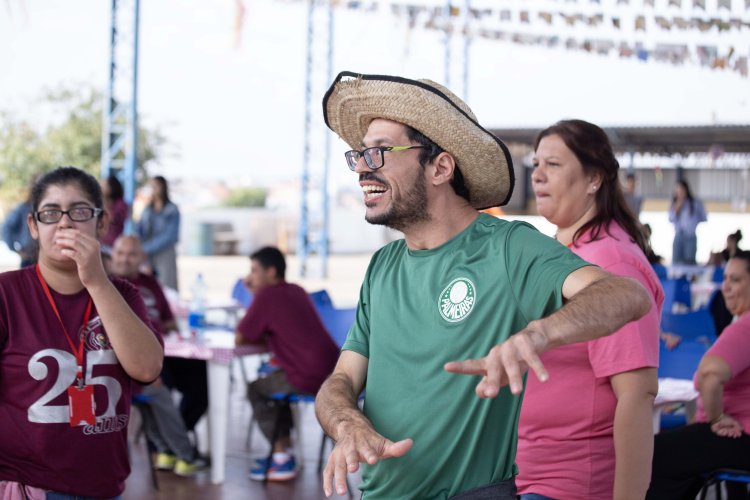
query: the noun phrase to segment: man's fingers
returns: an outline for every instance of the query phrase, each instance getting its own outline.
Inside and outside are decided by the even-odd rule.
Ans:
[[[444,369],[448,372],[455,373],[473,375],[485,375],[485,361],[482,359],[471,359],[469,360],[448,362],[444,365]]]
[[[490,352],[486,358],[486,372],[485,377],[480,381],[481,391],[477,391],[480,397],[489,398],[495,398],[499,392],[501,386],[504,373],[504,367],[505,363],[503,357],[503,350],[501,346],[495,346]]]
[[[333,454],[329,456],[326,466],[323,471],[323,485],[324,493],[327,497],[331,496],[333,492],[332,481],[334,473],[334,469],[332,464],[333,458]]]
[[[352,448],[346,452],[344,464],[342,466],[349,472],[356,472],[359,466],[360,456],[364,454],[357,451],[359,450]]]
[[[505,355],[503,358],[503,365],[510,389],[512,394],[516,395],[520,394],[523,388],[523,378],[522,380],[523,373],[522,368],[516,354],[515,353],[511,355]]]
[[[405,439],[399,441],[395,443],[388,441],[386,441],[382,458],[390,458],[403,456],[405,454],[410,450],[413,444],[413,439]]]
[[[335,469],[334,474],[334,481],[337,495],[342,495],[346,494],[347,490],[347,478],[348,470],[351,469],[352,464],[350,462],[348,465],[342,460]],[[358,462],[354,462],[356,466],[354,470],[358,467]]]
[[[529,344],[524,343],[519,346],[519,353],[521,358],[528,368],[534,371],[537,377],[541,382],[545,382],[549,376],[547,371],[533,346]]]
[[[358,471],[360,462],[366,462],[370,464],[375,464],[381,459],[402,456],[410,450],[413,444],[413,439],[405,439],[394,443],[387,440],[376,449],[367,442],[361,439],[359,448],[352,443],[344,446],[337,444],[330,456],[323,472],[323,489],[326,496],[331,496],[334,492],[339,495],[347,494],[347,474]]]

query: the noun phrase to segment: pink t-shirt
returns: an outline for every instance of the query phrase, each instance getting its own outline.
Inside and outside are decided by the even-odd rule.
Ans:
[[[614,416],[617,401],[608,378],[616,374],[641,368],[658,366],[659,321],[664,295],[658,279],[642,252],[619,225],[612,222],[609,233],[601,232],[602,239],[590,243],[586,234],[571,249],[582,258],[615,275],[636,278],[651,295],[653,307],[642,319],[628,324],[612,335],[592,341],[564,346],[545,353],[540,357],[551,376],[543,385],[534,375],[528,375],[519,424],[519,440],[516,462],[520,471],[516,481],[519,493],[534,493],[555,498],[611,499],[614,482],[615,460],[613,433]]]
[[[745,433],[750,432],[750,313],[746,313],[726,328],[707,352],[706,355],[712,355],[720,357],[729,365],[732,375],[731,379],[724,385],[723,400],[723,411],[737,420],[742,424]],[[699,422],[707,422],[702,401],[699,397],[696,417]]]
[[[48,301],[38,280],[34,265],[23,269],[0,274],[0,479],[65,493],[102,498],[114,497],[122,493],[125,481],[130,471],[127,453],[127,425],[129,420],[132,380],[120,365],[95,306],[83,332],[85,342],[84,371],[87,384],[93,386],[95,405],[96,424],[70,427],[67,388],[75,380],[76,361],[61,326]],[[68,332],[78,338],[89,295],[85,289],[70,296],[50,290]],[[135,287],[123,279],[110,278],[135,314],[148,325],[146,309]]]

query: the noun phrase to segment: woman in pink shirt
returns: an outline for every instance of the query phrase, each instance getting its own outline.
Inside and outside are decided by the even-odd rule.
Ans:
[[[726,328],[715,343],[702,358],[694,379],[696,388],[700,393],[696,423],[656,436],[653,463],[653,476],[647,499],[662,500],[695,498],[703,483],[703,474],[722,468],[750,470],[750,350],[750,252],[739,251],[727,262],[722,289],[727,307],[738,319]],[[747,484],[726,483],[730,500],[748,498]]]
[[[657,388],[659,322],[663,291],[645,255],[647,247],[640,225],[626,205],[618,176],[619,166],[605,132],[596,125],[580,120],[565,120],[541,131],[536,140],[532,184],[539,213],[557,226],[556,239],[586,260],[614,274],[631,277],[639,281],[650,294],[653,306],[646,316],[625,326],[610,336],[589,342],[570,345],[544,353],[540,359],[551,375],[544,384],[529,376],[520,417],[517,462],[519,472],[516,480],[521,499],[562,499],[583,498],[591,500],[643,498],[648,487],[653,443],[652,426],[652,407]]]

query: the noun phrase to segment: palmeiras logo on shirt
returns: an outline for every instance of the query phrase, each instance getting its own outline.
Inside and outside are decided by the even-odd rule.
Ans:
[[[472,281],[465,277],[461,277],[453,280],[441,293],[438,300],[438,307],[441,315],[447,322],[458,322],[463,320],[470,314],[474,307],[476,302],[476,290]]]

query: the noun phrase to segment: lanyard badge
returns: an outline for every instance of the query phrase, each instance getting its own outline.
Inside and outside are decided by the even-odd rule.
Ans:
[[[82,425],[92,425],[96,424],[93,386],[85,385],[83,373],[84,351],[85,343],[83,337],[86,326],[90,318],[92,306],[92,301],[90,297],[84,314],[79,341],[79,345],[77,349],[63,322],[47,284],[42,275],[38,263],[36,267],[37,276],[50,305],[59,321],[68,342],[75,356],[77,368],[75,384],[68,388],[70,426],[74,427]]]
[[[68,390],[69,408],[70,426],[74,427],[82,425],[93,425],[96,423],[95,414],[95,408],[93,386],[80,384],[69,386]]]

